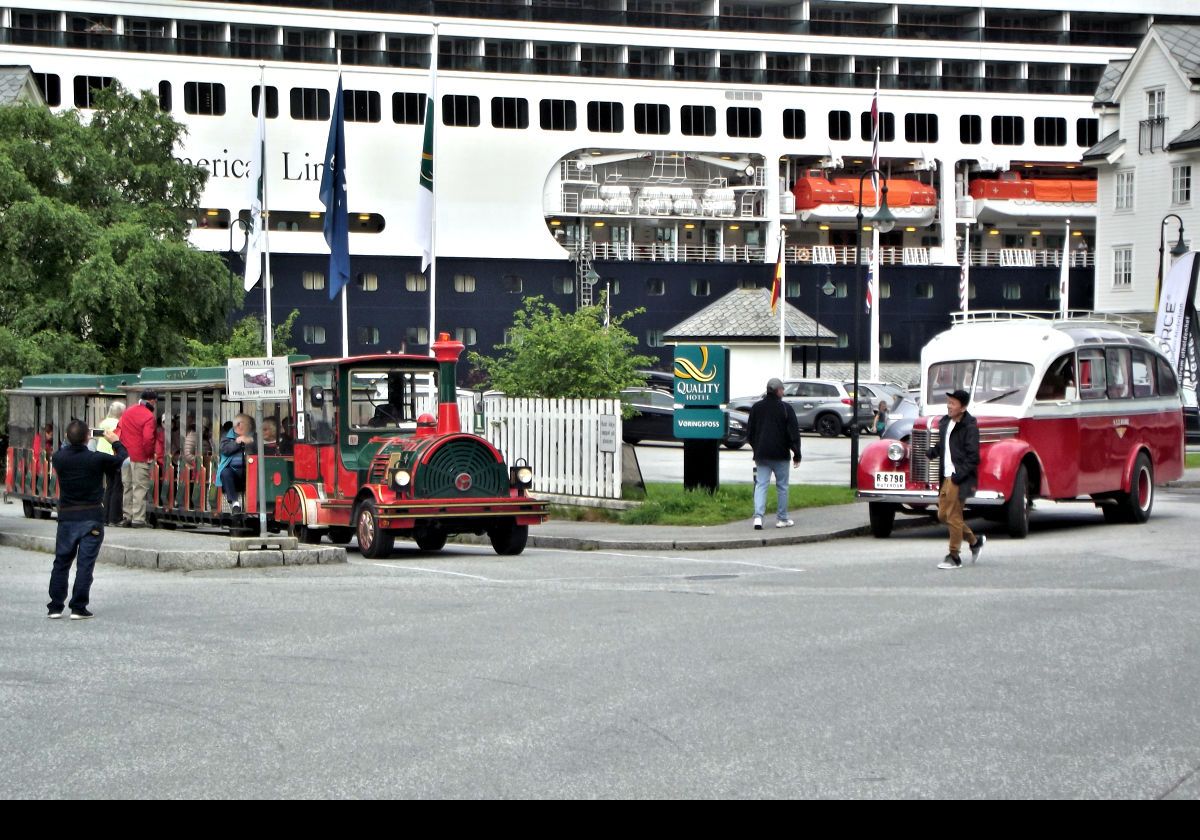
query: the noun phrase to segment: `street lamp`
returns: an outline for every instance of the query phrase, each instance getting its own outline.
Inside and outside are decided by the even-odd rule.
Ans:
[[[249,221],[239,216],[231,220],[229,231],[229,243],[228,252],[231,258],[235,253],[233,246],[234,231],[239,225],[243,230],[245,237],[241,251],[237,252],[242,259],[244,264],[248,247],[248,240],[251,230],[251,226]],[[227,308],[227,327],[232,333],[232,314],[234,294],[234,273],[230,271],[229,292]]]
[[[856,290],[853,306],[854,315],[852,340],[853,352],[853,377],[850,480],[849,487],[857,489],[857,469],[859,457],[859,423],[858,419],[859,385],[859,358],[861,353],[860,326],[863,301],[863,271],[861,257],[861,244],[863,225],[863,189],[865,179],[874,173],[879,175],[882,188],[880,206],[872,218],[873,225],[882,233],[891,232],[897,220],[888,207],[887,200],[888,187],[886,178],[881,170],[872,166],[860,175],[856,219]],[[873,305],[878,305],[878,301],[873,301]]]
[[[815,295],[815,324],[814,331],[816,346],[816,377],[821,378],[821,360],[820,325],[819,317],[821,296],[831,296],[836,292],[836,288],[831,281],[831,270],[828,264],[825,268],[825,279],[823,285],[818,282],[815,289],[821,294]]]
[[[1165,227],[1169,219],[1175,218],[1179,227],[1179,235],[1177,241],[1170,251],[1171,255],[1177,259],[1187,253],[1187,247],[1184,242],[1184,226],[1181,217],[1173,213],[1169,213],[1160,221],[1160,237],[1158,253],[1159,257],[1159,268],[1155,300],[1155,309],[1157,309],[1161,295],[1162,282],[1166,273],[1164,263]]]

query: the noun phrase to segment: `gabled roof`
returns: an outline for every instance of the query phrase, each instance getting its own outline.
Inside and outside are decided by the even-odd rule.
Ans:
[[[779,312],[772,314],[770,304],[770,290],[766,288],[734,290],[667,331],[664,338],[669,341],[714,340],[759,343],[778,339],[780,330]],[[819,329],[817,323],[805,313],[785,301],[784,327],[785,341],[794,344],[817,344],[830,345],[836,341],[838,335],[822,325]]]
[[[1198,122],[1189,129],[1179,135],[1170,142],[1167,147],[1169,151],[1176,151],[1200,147],[1200,122]]]
[[[1084,161],[1094,160],[1095,161],[1103,161],[1108,159],[1111,155],[1122,147],[1124,141],[1119,135],[1119,131],[1114,131],[1096,144],[1084,152],[1081,159]]]
[[[1129,65],[1129,60],[1115,60],[1109,62],[1102,75],[1094,95],[1093,106],[1115,104],[1114,93],[1124,74]]]
[[[1155,24],[1153,28],[1182,72],[1190,79],[1194,81],[1200,80],[1200,25],[1174,24]]]
[[[0,66],[0,105],[11,105],[20,102],[28,102],[41,106],[45,104],[39,88],[34,81],[31,68],[27,66]]]

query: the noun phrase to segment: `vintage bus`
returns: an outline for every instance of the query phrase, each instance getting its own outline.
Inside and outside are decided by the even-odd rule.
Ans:
[[[880,440],[865,449],[858,466],[859,497],[868,501],[872,534],[884,538],[891,533],[897,513],[927,514],[936,506],[941,473],[939,458],[928,459],[928,450],[939,446],[937,422],[946,412],[946,393],[960,388],[971,394],[968,410],[977,419],[981,441],[977,491],[967,504],[972,513],[1003,521],[1010,536],[1021,539],[1028,533],[1030,508],[1035,499],[1094,502],[1109,522],[1146,522],[1152,511],[1156,484],[1181,478],[1184,465],[1184,435],[1180,389],[1171,363],[1129,318],[1075,312],[1066,318],[1002,312],[981,312],[955,316],[954,326],[932,339],[921,352],[923,410],[908,442]]]
[[[270,420],[278,434],[272,452],[248,457],[240,512],[227,505],[216,475],[222,426],[241,412],[254,416],[253,405],[226,399],[226,368],[146,368],[137,377],[28,377],[8,395],[14,409],[7,484],[9,493],[27,503],[26,515],[49,514],[58,496],[45,447],[34,440],[36,424],[50,417],[64,425],[75,416],[94,424],[108,408],[97,392],[46,392],[43,379],[70,380],[97,390],[97,382],[110,378],[108,399],[124,396],[133,402],[144,388],[157,392],[161,453],[152,466],[147,520],[156,527],[219,526],[241,534],[257,532],[260,510],[265,512],[269,531],[285,530],[308,542],[356,540],[365,557],[387,556],[398,537],[413,539],[422,550],[440,550],[452,534],[486,534],[499,555],[519,554],[526,545],[529,526],[546,520],[547,504],[528,496],[534,469],[524,462],[507,466],[501,453],[486,440],[461,429],[454,370],[464,346],[443,334],[433,346],[435,357],[394,354],[315,360],[304,357],[289,358],[289,400],[263,404],[264,425]],[[259,470],[265,477],[265,498],[259,498]]]

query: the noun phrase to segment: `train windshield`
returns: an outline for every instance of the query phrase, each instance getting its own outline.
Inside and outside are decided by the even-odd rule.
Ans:
[[[1024,363],[983,360],[964,360],[960,361],[938,363],[931,366],[928,372],[926,400],[926,405],[943,405],[946,401],[946,393],[957,390],[966,390],[970,396],[969,411],[974,414],[987,414],[987,405],[1008,406],[1018,406],[1023,404],[1033,378],[1033,365]]]
[[[431,382],[432,374],[427,371],[372,369],[358,369],[350,372],[350,424],[352,428],[367,429],[414,427],[418,414],[418,394],[426,383]]]

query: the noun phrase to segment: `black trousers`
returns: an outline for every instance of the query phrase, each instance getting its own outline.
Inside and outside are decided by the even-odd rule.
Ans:
[[[106,525],[117,525],[123,518],[123,484],[119,470],[116,470],[111,478],[107,480],[103,501]]]

